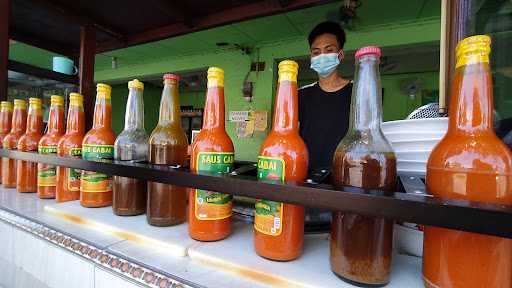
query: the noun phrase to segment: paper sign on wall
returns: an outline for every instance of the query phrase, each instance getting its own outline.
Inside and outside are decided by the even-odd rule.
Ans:
[[[244,122],[249,120],[249,111],[230,111],[229,114],[229,121],[234,122]]]
[[[255,131],[265,131],[267,128],[267,121],[268,123],[267,114],[268,114],[267,111],[261,110],[259,111],[253,111],[253,117],[255,124]]]

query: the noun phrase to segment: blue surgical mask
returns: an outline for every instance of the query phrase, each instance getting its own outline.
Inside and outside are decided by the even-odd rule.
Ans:
[[[315,56],[311,58],[311,64],[310,68],[316,71],[320,77],[326,77],[330,75],[337,67],[340,63],[339,56],[338,58],[339,53],[328,53],[326,54],[322,54]]]

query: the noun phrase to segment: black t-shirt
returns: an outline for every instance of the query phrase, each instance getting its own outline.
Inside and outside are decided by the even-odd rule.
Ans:
[[[306,86],[298,90],[299,100],[299,110],[300,134],[307,146],[309,154],[309,170],[327,169],[331,169],[333,156],[339,142],[345,135],[348,130],[352,87],[351,82],[339,90],[334,92],[326,92],[321,89],[318,83]]]

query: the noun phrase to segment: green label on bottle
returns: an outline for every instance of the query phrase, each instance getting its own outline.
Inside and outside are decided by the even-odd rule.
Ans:
[[[52,187],[56,186],[56,166],[51,165],[47,164],[39,163],[38,165],[37,180],[37,185],[41,187]],[[47,146],[39,145],[38,150],[39,154],[57,154],[57,146]]]
[[[70,148],[69,151],[69,156],[76,157],[81,157],[82,155],[82,148]]]
[[[97,193],[112,192],[112,180],[111,176],[101,173],[90,171],[82,171],[80,182],[81,183],[80,187],[82,192],[92,192]],[[92,161],[96,161],[104,159],[113,159],[114,149],[114,145],[104,145],[84,144],[82,147],[82,156],[84,160]]]
[[[114,151],[114,146],[112,145],[100,145],[88,144],[84,144],[82,148],[82,156],[84,160],[93,161],[100,159],[113,159]]]
[[[215,220],[224,219],[230,217],[232,212],[232,195],[215,192],[196,189],[195,194],[195,215],[198,220]],[[199,152],[197,156],[196,171],[199,175],[201,172],[216,173],[229,173],[233,170],[234,160],[234,153],[230,152]]]
[[[261,233],[272,236],[278,236],[282,233],[283,225],[282,219],[283,215],[283,204],[284,203],[266,200],[257,200],[255,207],[255,219],[254,228]],[[258,159],[258,180],[260,181],[272,183],[280,183],[284,182],[285,176],[285,163],[283,159],[274,157],[266,157],[260,156]]]
[[[57,146],[39,146],[38,149],[38,153],[41,154],[53,154],[57,153]]]

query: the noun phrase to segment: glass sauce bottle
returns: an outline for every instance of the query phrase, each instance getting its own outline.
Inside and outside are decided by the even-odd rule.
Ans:
[[[355,79],[351,103],[351,109],[349,129],[346,135],[340,142],[335,152],[332,171],[332,182],[335,187],[351,186],[366,189],[374,189],[392,192],[396,189],[396,157],[389,143],[381,130],[380,125],[382,121],[381,108],[381,91],[379,71],[379,60],[381,53],[378,47],[369,46],[360,49],[355,53],[356,65]],[[337,211],[333,213],[332,219],[330,251],[330,263],[332,271],[343,280],[361,285],[386,285],[389,281],[391,267],[393,228],[394,221]]]
[[[37,151],[39,141],[42,136],[42,101],[38,98],[29,98],[29,109],[27,117],[26,133],[19,138],[18,143],[18,150],[27,152],[30,151]],[[37,192],[37,163],[23,160],[17,160],[16,169],[17,169],[16,176],[16,187],[18,192]]]
[[[426,184],[429,192],[437,197],[500,204],[512,205],[512,156],[507,146],[500,141],[493,130],[492,111],[493,107],[492,90],[492,77],[489,62],[490,45],[491,39],[485,35],[477,35],[462,40],[456,47],[456,69],[451,89],[452,100],[450,104],[448,131],[432,152],[428,160]],[[488,287],[499,288],[512,287],[512,240],[498,237],[427,226],[424,233],[423,277],[426,287]]]
[[[38,151],[41,154],[57,154],[57,144],[64,132],[64,100],[62,96],[52,95],[51,98],[51,103],[48,120],[48,129],[46,134],[39,140]],[[40,199],[50,199],[55,198],[56,192],[56,183],[57,167],[53,165],[38,163],[37,192]]]
[[[84,160],[92,161],[113,160],[113,145],[116,137],[112,129],[111,86],[101,83],[97,85],[97,92],[92,129],[84,136],[82,144],[82,156]],[[112,177],[103,173],[83,170],[80,181],[80,202],[83,207],[103,207],[112,205]]]
[[[3,140],[8,133],[9,133],[11,129],[12,115],[13,110],[12,103],[8,101],[1,101],[0,106],[0,148],[3,148]],[[0,183],[3,183],[1,182],[1,178],[2,164],[3,160],[4,159],[0,158]]]
[[[306,145],[299,134],[297,81],[298,65],[295,61],[286,60],[279,63],[279,77],[274,109],[274,114],[272,130],[261,145],[258,160],[258,180],[269,182],[303,182],[307,175],[308,163],[308,154]],[[295,205],[265,200],[258,200],[255,205],[254,242],[255,251],[258,255],[273,260],[288,261],[299,257],[302,252],[304,228],[304,207]]]
[[[148,137],[144,128],[143,83],[135,79],[128,83],[129,92],[126,109],[124,130],[118,136],[114,144],[114,160],[142,162],[148,160]],[[146,181],[137,179],[118,176],[114,176],[113,197],[113,210],[116,215],[125,216],[145,214],[147,202],[147,185]]]
[[[85,123],[83,103],[83,95],[76,93],[70,93],[66,129],[66,133],[61,138],[58,143],[57,150],[58,155],[64,157],[82,158],[82,143],[85,132]],[[59,166],[57,169],[57,178],[56,201],[61,202],[76,200],[80,200],[80,180],[82,171],[79,169],[70,168]]]
[[[12,116],[11,131],[4,137],[3,141],[3,145],[4,149],[15,150],[17,149],[17,144],[20,137],[25,133],[26,127],[27,118],[26,105],[26,100],[16,99],[14,101],[14,108]],[[4,157],[2,160],[2,183],[5,188],[16,188],[16,164],[17,160]]]
[[[151,134],[149,142],[150,148],[149,160],[151,164],[181,166],[185,166],[186,163],[188,144],[187,138],[181,126],[181,120],[178,87],[179,77],[174,74],[166,74],[164,77],[164,87],[161,98],[159,120],[157,125]],[[177,186],[154,182],[148,182],[148,188],[147,219],[149,224],[156,226],[167,226],[179,224],[186,220],[186,188]]]
[[[208,71],[208,81],[203,126],[200,132],[195,139],[191,151],[191,171],[199,174],[203,172],[214,173],[228,173],[233,170],[234,160],[234,149],[233,144],[225,129],[224,84],[224,70],[212,66]],[[231,233],[232,195],[196,189],[192,189],[189,194],[189,234],[192,239],[203,241],[214,241],[226,238]]]

